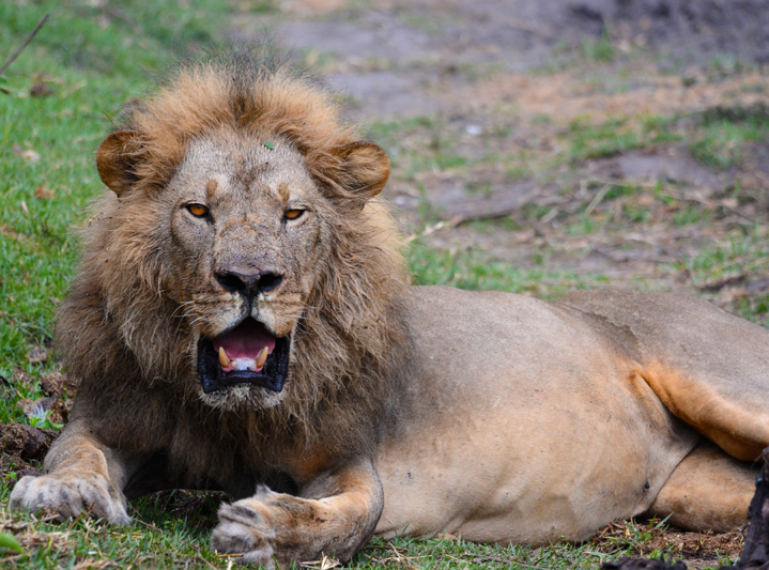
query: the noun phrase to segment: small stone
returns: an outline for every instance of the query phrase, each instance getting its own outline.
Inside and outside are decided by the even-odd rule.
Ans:
[[[45,97],[54,94],[54,90],[44,82],[38,82],[33,85],[30,89],[30,97]]]
[[[65,383],[66,379],[65,375],[60,372],[53,372],[42,375],[40,378],[40,384],[46,394],[53,396],[59,396],[63,394],[65,390]]]
[[[683,77],[682,78],[682,84],[686,87],[690,87],[694,86],[697,82],[697,78],[694,76],[685,76]]]
[[[26,358],[29,363],[33,365],[40,364],[44,362],[48,359],[49,355],[47,351],[42,347],[36,345],[31,347],[29,351],[26,355]]]

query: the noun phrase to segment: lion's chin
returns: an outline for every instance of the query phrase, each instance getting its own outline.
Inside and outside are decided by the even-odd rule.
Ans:
[[[259,322],[248,318],[229,331],[215,338],[202,336],[198,343],[198,377],[204,394],[211,394],[243,386],[261,388],[268,392],[281,393],[287,376],[291,341],[289,336],[275,337]]]

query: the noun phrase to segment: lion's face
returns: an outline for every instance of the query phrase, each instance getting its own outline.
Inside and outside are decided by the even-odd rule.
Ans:
[[[170,86],[131,115],[129,128],[111,133],[102,143],[96,156],[99,175],[118,198],[106,201],[93,230],[85,272],[104,294],[104,310],[122,350],[132,353],[144,381],[184,382],[185,398],[194,394],[209,405],[232,410],[273,407],[290,397],[295,411],[309,400],[338,390],[340,378],[361,359],[383,359],[391,335],[382,314],[403,286],[399,255],[394,248],[388,215],[370,213],[369,200],[382,190],[389,176],[389,161],[380,146],[361,140],[337,121],[336,109],[324,95],[305,84],[255,69],[252,74],[226,74],[206,66],[183,71]]]
[[[197,372],[203,399],[220,404],[223,399],[245,399],[266,408],[279,402],[289,369],[292,331],[301,315],[327,253],[327,224],[324,220],[331,212],[306,169],[301,155],[284,142],[266,141],[270,147],[247,138],[216,137],[192,142],[177,173],[171,181],[164,199],[171,208],[166,254],[170,259],[175,279],[192,287],[179,287],[176,301],[181,306],[197,338]]]
[[[282,398],[284,384],[289,373],[292,332],[305,307],[328,253],[329,218],[333,214],[304,165],[303,157],[283,141],[258,141],[234,135],[190,142],[184,159],[162,196],[163,207],[169,210],[163,253],[172,268],[169,295],[181,308],[197,339],[197,374],[201,396],[212,404],[226,404],[225,400],[246,400],[263,408],[277,404]]]
[[[194,391],[208,404],[231,409],[275,407],[285,396],[284,388],[291,370],[292,336],[323,270],[330,250],[330,240],[338,212],[309,173],[303,156],[284,140],[256,140],[254,135],[226,131],[188,141],[184,155],[169,183],[159,191],[121,190],[123,224],[143,242],[155,244],[152,264],[160,267],[162,294],[177,307],[174,317],[182,316],[190,330],[191,370],[185,376],[195,383]],[[111,144],[109,137],[101,149],[102,157]]]
[[[356,142],[334,148],[327,156],[356,183],[347,182],[357,193],[340,198],[339,191],[323,190],[306,165],[307,158],[288,141],[276,136],[267,141],[249,132],[224,129],[188,140],[172,177],[160,187],[142,188],[136,173],[143,167],[144,139],[135,131],[116,131],[102,143],[97,158],[101,179],[118,194],[120,218],[110,240],[124,249],[121,272],[133,266],[173,310],[165,320],[183,319],[190,336],[168,350],[184,350],[189,369],[181,375],[194,385],[190,388],[208,405],[234,410],[272,407],[285,399],[296,355],[292,338],[330,264],[329,258],[340,237],[340,228],[359,215],[367,198],[382,190],[390,169],[384,152],[372,143]],[[157,353],[154,341],[138,330],[133,318],[124,316],[123,339],[151,373],[152,358],[145,358],[146,346]],[[131,308],[131,289],[118,282],[108,286],[115,291],[116,304]],[[164,315],[146,315],[148,305],[138,301],[139,322],[150,323]],[[338,279],[343,273],[338,267],[333,273]],[[114,275],[105,264],[108,275]]]

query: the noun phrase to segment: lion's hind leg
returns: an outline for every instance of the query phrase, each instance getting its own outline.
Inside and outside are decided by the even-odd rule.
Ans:
[[[671,412],[737,459],[745,461],[757,460],[764,448],[769,447],[769,330],[728,313],[701,299],[684,294],[622,291],[580,291],[565,295],[557,302],[579,311],[580,318],[588,321],[614,345],[620,358],[627,358],[636,363],[637,371]]]
[[[729,359],[723,355],[712,358],[703,357],[699,367],[704,369],[710,364],[714,370],[696,370],[695,366],[683,367],[671,366],[667,363],[652,363],[639,372],[664,404],[674,415],[690,425],[733,457],[743,461],[753,461],[759,458],[763,449],[769,446],[769,362],[762,374],[743,374],[741,368],[752,360],[759,360],[753,355],[746,355],[741,365],[734,364],[731,378],[724,370],[723,361]]]
[[[619,361],[628,362],[634,373],[641,376],[668,410],[715,444],[705,444],[691,452],[677,467],[661,490],[648,513],[664,517],[674,512],[671,521],[676,525],[694,530],[725,530],[745,523],[754,485],[762,450],[769,446],[769,330],[728,313],[701,299],[683,294],[623,291],[583,291],[566,294],[557,303],[574,310],[574,317],[590,323],[615,350]]]
[[[697,447],[678,465],[646,514],[661,519],[670,516],[670,523],[686,530],[724,532],[747,523],[748,506],[755,491],[755,484],[760,465],[737,461],[711,442],[704,442]]]

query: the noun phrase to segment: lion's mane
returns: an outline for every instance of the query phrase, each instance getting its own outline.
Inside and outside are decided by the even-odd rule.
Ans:
[[[398,381],[409,354],[402,316],[409,293],[393,221],[380,202],[363,203],[354,191],[354,182],[332,149],[359,140],[354,131],[339,119],[337,107],[326,93],[306,81],[241,56],[225,63],[187,65],[155,95],[127,113],[125,127],[142,135],[126,152],[133,188],[117,197],[111,193],[100,201],[84,231],[85,250],[78,276],[58,315],[57,338],[67,369],[82,381],[75,413],[87,414],[97,406],[101,416],[110,418],[97,427],[108,444],[142,441],[148,453],[157,447],[169,450],[173,463],[188,472],[193,482],[212,470],[238,469],[237,449],[246,446],[268,463],[286,442],[308,446],[320,443],[332,453],[353,455],[369,448],[377,438],[384,417],[394,417]],[[188,142],[196,138],[221,136],[229,131],[247,132],[261,140],[288,139],[305,158],[307,169],[335,210],[332,251],[295,332],[287,397],[274,409],[243,411],[216,410],[204,405],[195,392],[194,342],[183,308],[173,300],[174,291],[196,287],[170,272],[169,246],[158,238],[158,226],[169,216],[149,211],[162,203],[162,194],[184,156]]]

